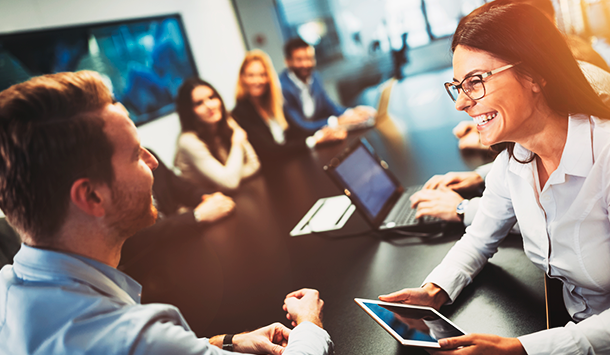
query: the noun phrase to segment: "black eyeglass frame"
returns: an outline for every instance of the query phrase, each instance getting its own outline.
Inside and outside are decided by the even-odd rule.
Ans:
[[[476,101],[481,99],[486,96],[486,91],[484,83],[484,79],[485,79],[493,75],[512,68],[517,65],[521,64],[521,61],[513,64],[509,64],[493,70],[480,74],[476,74],[470,75],[466,77],[457,85],[453,83],[445,82],[444,86],[451,99],[456,102],[458,97],[454,98],[450,90],[450,87],[455,87],[457,90],[458,96],[461,89],[469,98]],[[476,98],[472,97],[463,87],[464,82],[472,78],[477,76],[480,80],[483,88],[483,93],[480,97]]]

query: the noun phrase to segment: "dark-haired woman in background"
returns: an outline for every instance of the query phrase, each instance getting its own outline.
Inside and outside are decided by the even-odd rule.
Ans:
[[[261,159],[268,158],[273,159],[306,150],[320,143],[345,139],[347,134],[346,130],[324,128],[309,137],[300,130],[292,128],[285,119],[283,108],[283,98],[277,75],[267,54],[260,50],[253,50],[247,53],[241,66],[236,93],[236,105],[231,114],[248,134],[251,142]]]
[[[237,189],[242,179],[250,177],[259,170],[260,164],[257,156],[247,139],[247,135],[227,113],[224,103],[215,88],[207,82],[197,78],[193,78],[185,81],[179,89],[177,101],[177,109],[181,124],[182,132],[178,139],[176,155],[174,165],[181,170],[182,176],[195,184],[207,186],[225,191],[229,191]]]
[[[426,279],[423,287],[402,290],[379,298],[384,301],[416,303],[439,308],[444,304],[453,302],[484,266],[517,220],[520,226],[525,252],[529,259],[549,276],[562,281],[565,306],[573,321],[565,326],[514,338],[475,334],[439,340],[444,354],[610,354],[610,223],[608,213],[610,194],[610,112],[588,83],[560,32],[541,12],[528,5],[498,5],[491,2],[474,11],[460,21],[452,42],[454,78],[446,87],[458,110],[467,112],[476,123],[483,145],[504,144],[504,148],[495,161],[486,181],[486,188],[473,223],[440,264]]]

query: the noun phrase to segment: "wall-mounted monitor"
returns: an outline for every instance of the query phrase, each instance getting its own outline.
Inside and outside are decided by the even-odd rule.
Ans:
[[[180,15],[169,15],[112,22],[91,24],[7,34],[0,35],[0,91],[34,76],[67,71],[92,70],[99,72],[112,89],[116,99],[124,104],[129,111],[132,120],[139,125],[175,111],[175,96],[184,79],[198,75]]]

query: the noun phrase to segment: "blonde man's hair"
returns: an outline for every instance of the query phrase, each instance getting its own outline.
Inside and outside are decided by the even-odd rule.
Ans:
[[[262,50],[255,49],[247,52],[245,57],[241,65],[239,75],[236,92],[236,100],[249,99],[249,95],[245,87],[243,80],[243,76],[248,65],[253,62],[258,61],[263,65],[269,79],[268,89],[261,99],[262,109],[270,116],[274,118],[285,130],[289,127],[283,112],[283,96],[277,74],[273,67],[272,62],[268,55]]]

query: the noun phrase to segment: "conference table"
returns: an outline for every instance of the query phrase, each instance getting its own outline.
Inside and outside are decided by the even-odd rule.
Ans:
[[[193,330],[199,337],[252,330],[277,321],[290,326],[282,307],[285,294],[304,287],[318,289],[324,302],[324,327],[334,341],[336,354],[426,354],[421,348],[403,347],[353,302],[355,297],[376,299],[378,295],[410,287],[419,287],[427,274],[438,264],[465,230],[459,225],[447,224],[440,233],[425,235],[408,235],[390,232],[382,234],[373,232],[361,216],[355,212],[344,228],[338,231],[290,237],[289,232],[319,198],[339,195],[340,191],[326,175],[322,167],[356,139],[366,138],[404,186],[424,183],[431,175],[471,169],[490,158],[482,154],[463,154],[459,150],[450,129],[464,116],[447,118],[444,109],[428,106],[425,113],[412,106],[407,115],[380,122],[375,128],[351,133],[346,141],[329,145],[282,160],[266,164],[261,174],[243,183],[235,196],[236,210],[230,217],[190,235],[170,235],[154,242],[138,239],[140,253],[128,256],[120,268],[143,285],[142,303],[168,303],[178,307]],[[512,337],[543,330],[546,326],[543,275],[524,255],[520,235],[509,235],[502,243],[498,252],[453,304],[440,308],[443,314],[469,333],[488,333]],[[421,115],[445,117],[440,123],[422,124]],[[392,95],[403,95],[405,88],[395,87]],[[404,105],[399,100],[389,105]]]

